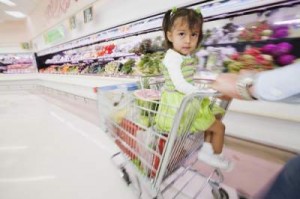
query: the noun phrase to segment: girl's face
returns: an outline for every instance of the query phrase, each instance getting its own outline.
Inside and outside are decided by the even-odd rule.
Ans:
[[[200,32],[200,27],[198,26],[193,27],[191,30],[187,22],[181,17],[177,18],[174,22],[174,24],[171,30],[167,32],[167,36],[169,41],[172,42],[174,50],[183,55],[188,55],[192,53],[197,48],[198,40]]]

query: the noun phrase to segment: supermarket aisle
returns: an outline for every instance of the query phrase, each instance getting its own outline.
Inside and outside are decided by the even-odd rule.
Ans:
[[[71,199],[116,198],[134,198],[133,194],[120,177],[119,173],[113,166],[109,158],[111,153],[116,150],[106,136],[102,134],[98,127],[64,110],[53,104],[49,103],[37,95],[31,94],[25,91],[17,92],[1,92],[0,105],[0,198],[5,199],[54,199]]]
[[[93,118],[97,112],[96,104],[83,104],[80,100],[74,101],[73,97],[55,95],[51,96],[42,94],[37,92],[31,93],[24,91],[12,92],[0,91],[1,96],[0,101],[0,198],[9,199],[51,199],[79,199],[84,198],[89,199],[106,197],[111,198],[136,198],[121,179],[118,171],[114,167],[109,159],[111,154],[117,150],[108,138],[101,132]],[[234,199],[236,189],[248,196],[253,196],[280,170],[281,164],[274,163],[244,152],[240,152],[233,147],[232,140],[225,149],[225,154],[236,163],[236,167],[231,173],[224,173],[225,179],[223,186]],[[204,174],[208,175],[211,168],[200,163],[195,169]],[[198,178],[193,189],[197,190],[204,180]],[[211,190],[206,190],[200,198],[206,198],[211,197]],[[173,188],[180,191],[180,186],[184,183],[184,179]],[[183,192],[188,196],[192,191],[188,189]],[[253,148],[243,148],[248,151]]]

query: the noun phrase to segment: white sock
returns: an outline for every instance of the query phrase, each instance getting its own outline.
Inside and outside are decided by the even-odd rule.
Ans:
[[[204,142],[202,148],[200,149],[208,153],[213,154],[214,153],[213,149],[212,144],[208,142]]]

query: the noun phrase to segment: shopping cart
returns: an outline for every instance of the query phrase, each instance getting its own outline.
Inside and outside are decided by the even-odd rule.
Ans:
[[[227,110],[228,102],[217,100],[215,92],[202,92],[190,94],[184,98],[180,107],[164,104],[178,113],[175,115],[164,115],[165,119],[169,117],[172,121],[172,127],[170,132],[162,132],[156,125],[156,121],[158,112],[158,108],[161,104],[159,100],[161,91],[164,81],[162,77],[157,76],[155,77],[142,77],[139,85],[140,89],[137,89],[137,85],[125,86],[116,86],[110,89],[104,88],[98,90],[99,103],[99,107],[101,115],[101,127],[107,131],[120,149],[119,153],[113,155],[112,159],[121,170],[125,181],[135,189],[139,198],[182,198],[180,194],[185,187],[190,186],[188,181],[180,190],[172,191],[172,196],[166,196],[166,192],[186,173],[191,171],[196,175],[204,176],[194,169],[194,165],[199,161],[188,161],[202,146],[204,137],[202,132],[191,133],[190,128],[197,110],[199,110],[199,103],[194,103],[200,101],[205,97],[210,97],[213,104],[217,103]],[[223,179],[223,175],[219,169],[214,169],[210,175],[206,177],[206,183],[199,185],[199,190],[190,198],[197,198],[207,185],[211,186],[213,197],[219,199],[228,198],[226,191],[219,186]],[[195,79],[197,85],[206,89],[209,81],[205,80]]]

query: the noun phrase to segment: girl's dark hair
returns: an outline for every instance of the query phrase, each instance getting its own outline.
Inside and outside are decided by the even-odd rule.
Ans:
[[[172,48],[173,48],[173,46],[172,42],[169,41],[167,37],[167,32],[171,30],[173,26],[176,19],[181,17],[188,22],[189,28],[191,29],[195,27],[195,26],[199,26],[200,27],[200,31],[197,46],[201,42],[202,38],[202,34],[203,17],[201,13],[197,13],[196,11],[192,9],[183,8],[179,8],[173,13],[172,14],[172,10],[168,10],[165,14],[162,25],[162,30],[163,28],[165,38],[165,42],[167,49]]]

